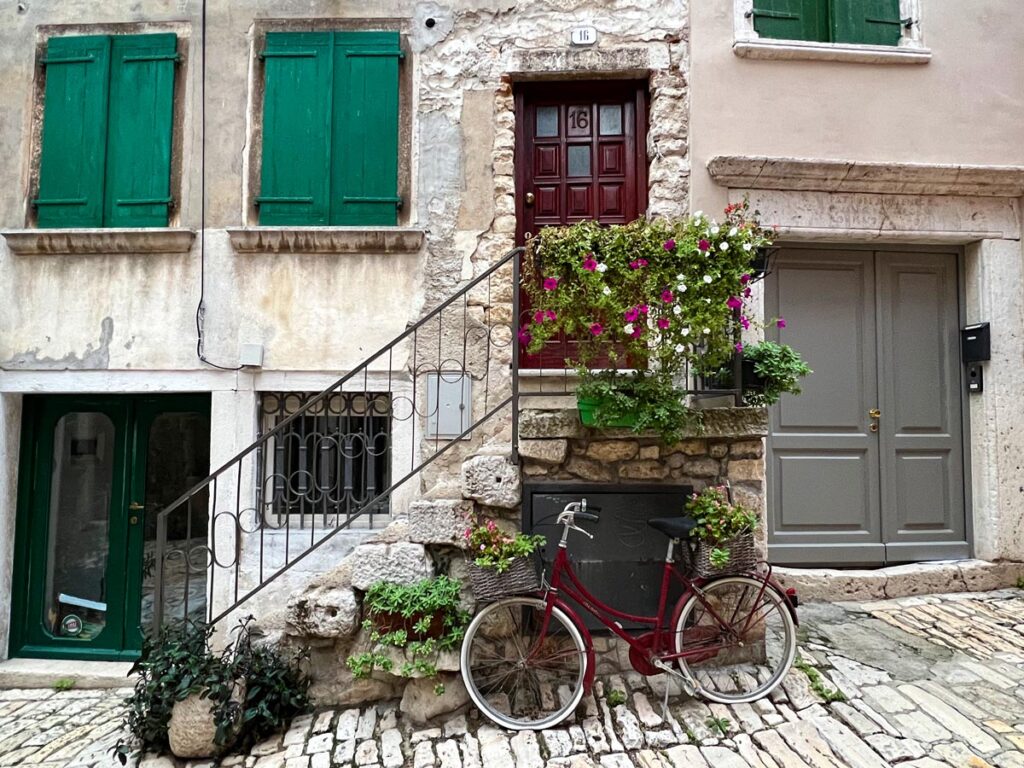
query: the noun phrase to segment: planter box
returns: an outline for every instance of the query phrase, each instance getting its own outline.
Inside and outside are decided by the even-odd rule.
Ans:
[[[599,400],[587,399],[578,399],[577,403],[581,421],[585,426],[592,427],[596,426],[595,410],[602,404]],[[601,426],[610,427],[635,427],[637,423],[637,416],[628,414]]]

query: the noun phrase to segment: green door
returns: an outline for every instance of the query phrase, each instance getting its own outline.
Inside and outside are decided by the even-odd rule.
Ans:
[[[131,659],[138,655],[144,611],[151,610],[151,591],[145,584],[151,570],[156,513],[209,472],[209,399],[206,395],[25,396],[23,417],[11,654],[17,656],[110,659]]]

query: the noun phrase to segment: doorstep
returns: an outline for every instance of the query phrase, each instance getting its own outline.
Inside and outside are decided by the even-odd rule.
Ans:
[[[74,689],[103,689],[132,687],[135,679],[128,676],[133,662],[116,662],[57,659],[40,659],[18,658],[0,662],[0,690],[22,688],[53,688],[57,681],[74,679]]]
[[[785,588],[795,588],[802,601],[818,600],[831,602],[880,600],[929,594],[943,594],[987,591],[1016,586],[1020,578],[1024,577],[1024,563],[1009,561],[993,562],[973,559],[919,563],[870,569],[834,569],[775,567],[772,573]]]

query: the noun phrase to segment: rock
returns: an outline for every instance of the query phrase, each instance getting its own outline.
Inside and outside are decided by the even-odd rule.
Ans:
[[[522,457],[536,462],[553,465],[561,464],[566,458],[568,454],[568,441],[564,439],[524,439],[519,441],[519,453]]]
[[[321,587],[326,588],[346,588],[351,586],[352,565],[348,557],[345,557],[333,568],[318,575],[310,580],[305,588],[293,594],[299,594],[313,588]]]
[[[720,437],[733,438],[740,436],[759,437],[767,434],[768,426],[768,418],[767,409],[759,408],[734,408],[714,408],[703,411],[703,433],[705,437]]]
[[[485,455],[477,455],[465,461],[462,466],[462,478],[463,496],[477,501],[484,505],[508,509],[516,508],[521,502],[521,481],[519,467],[503,456]]]
[[[288,604],[286,632],[291,635],[333,638],[350,636],[356,632],[361,619],[361,608],[353,590],[349,588],[315,588],[304,593],[293,595]]]
[[[611,481],[613,477],[611,468],[602,462],[575,456],[568,461],[564,468],[572,474],[582,479],[603,482]]]
[[[464,534],[467,527],[472,526],[473,512],[473,502],[461,500],[421,500],[412,502],[409,506],[408,517],[408,533],[411,541],[424,544],[445,544],[463,546],[465,542]]]
[[[693,477],[704,478],[718,477],[720,473],[720,465],[717,460],[707,456],[685,461],[684,468],[685,473]]]
[[[367,678],[355,678],[345,665],[345,658],[339,658],[336,668],[319,674],[314,673],[309,695],[316,706],[353,706],[387,700],[395,697],[400,693],[403,680],[379,672]],[[329,676],[333,672],[333,677]]]
[[[762,440],[750,440],[748,441],[740,441],[732,443],[729,449],[730,456],[734,458],[762,458],[764,449]]]
[[[390,544],[409,540],[409,523],[404,517],[390,523],[388,526],[366,539],[363,543],[367,544],[374,543],[381,543]]]
[[[708,454],[713,458],[720,459],[725,457],[728,455],[729,449],[728,444],[723,442],[714,442],[709,445]]]
[[[660,458],[660,447],[657,445],[640,446],[639,457],[641,459],[656,459]]]
[[[168,739],[171,750],[178,758],[210,758],[218,756],[227,747],[217,745],[214,740],[216,729],[212,710],[215,703],[208,698],[202,698],[196,693],[174,704],[168,727]]]
[[[546,410],[525,409],[520,413],[519,426],[519,434],[521,438],[579,438],[584,436],[585,430],[579,419],[578,411],[574,409]]]
[[[351,554],[352,570],[352,585],[357,589],[364,591],[379,582],[384,581],[404,585],[412,585],[433,575],[433,567],[423,545],[410,542],[398,542],[391,544],[364,544],[357,547]]]
[[[603,441],[593,442],[587,447],[586,456],[591,459],[602,462],[614,462],[633,458],[638,453],[638,444],[634,441],[626,441],[616,440],[614,441]]]
[[[781,567],[773,569],[773,574],[784,588],[795,588],[801,600],[852,601],[859,601],[885,598],[886,569],[874,570],[798,569]]]
[[[454,711],[466,705],[470,699],[459,674],[443,673],[435,677],[412,680],[405,687],[399,709],[412,723],[423,724],[437,717]],[[434,690],[438,684],[444,685],[444,692],[439,695]]]
[[[669,471],[669,467],[655,460],[637,460],[626,462],[619,467],[619,476],[624,479],[639,480],[661,480],[668,476]]]
[[[680,453],[691,456],[704,455],[707,453],[707,445],[706,441],[699,439],[691,439],[679,442],[665,448],[665,454]]]
[[[730,480],[737,481],[763,481],[765,474],[765,466],[763,460],[757,459],[731,459],[728,463],[727,473]]]

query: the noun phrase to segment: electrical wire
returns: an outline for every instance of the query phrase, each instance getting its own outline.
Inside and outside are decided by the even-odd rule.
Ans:
[[[201,9],[201,39],[200,61],[201,71],[200,94],[201,151],[200,160],[200,177],[201,199],[200,224],[200,296],[196,311],[196,320],[197,338],[196,353],[200,361],[210,366],[221,370],[234,371],[241,370],[243,366],[223,366],[206,359],[204,352],[205,286],[205,273],[206,259],[205,246],[206,224],[206,126],[205,105],[207,30],[207,0],[202,0]]]

